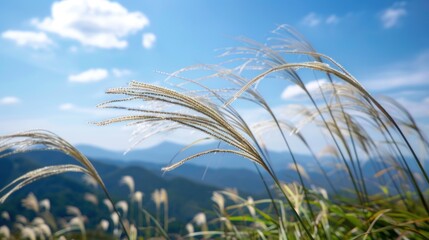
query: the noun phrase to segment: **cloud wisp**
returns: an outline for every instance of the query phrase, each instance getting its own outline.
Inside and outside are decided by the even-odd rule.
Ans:
[[[0,98],[0,105],[14,105],[19,103],[22,101],[18,98],[13,96],[5,96],[7,97]]]
[[[113,75],[114,76],[118,78],[124,77],[129,75],[133,73],[130,70],[126,69],[113,68],[112,70],[111,68],[111,72]]]
[[[285,100],[289,100],[298,98],[299,99],[306,94],[305,93],[305,92],[300,86],[296,85],[291,85],[293,86],[288,86],[282,93],[281,98]],[[324,79],[319,79],[317,80],[308,82],[305,86],[306,88],[310,93],[319,89],[319,85],[320,86],[327,83],[328,82]]]
[[[329,15],[328,17],[324,17],[317,14],[313,12],[311,12],[307,14],[301,21],[302,24],[309,27],[314,27],[318,26],[322,24],[333,25],[339,23],[340,19],[337,15],[333,14]]]
[[[144,35],[143,33],[142,40],[142,44],[144,48],[149,49],[153,47],[156,41],[156,35],[152,33],[145,33]]]
[[[109,72],[105,69],[99,68],[95,68],[97,69],[90,69],[80,73],[74,75],[70,75],[68,78],[69,82],[83,83],[98,82],[108,77],[109,76]]]
[[[59,105],[58,108],[60,111],[65,112],[76,114],[80,114],[96,116],[110,116],[112,113],[112,111],[102,111],[94,106],[92,107],[85,107],[79,106],[75,104],[68,102],[70,103],[64,103]]]
[[[327,25],[328,24],[337,24],[339,21],[340,20],[339,17],[334,14],[333,14],[329,16],[328,16],[325,21]]]
[[[427,86],[429,83],[429,50],[422,52],[413,59],[397,63],[386,68],[373,76],[370,77],[363,81],[364,86],[371,90],[376,91],[382,91],[398,89],[405,90],[403,89],[419,86]]]
[[[65,38],[79,41],[82,45],[108,49],[113,48],[123,49],[129,45],[125,38],[130,35],[146,27],[149,23],[148,19],[142,12],[130,12],[119,3],[106,0],[64,0],[59,2],[54,2],[51,9],[51,15],[42,19],[33,19],[31,23],[40,30],[53,33]]]
[[[43,32],[23,31],[13,30],[9,30],[2,33],[2,38],[15,42],[18,46],[29,47],[33,48],[34,49],[45,49],[52,45],[53,45],[53,41]]]
[[[429,106],[429,97],[427,97],[420,100],[411,100],[404,98],[400,98],[396,100],[403,106],[411,113],[413,117],[418,118],[427,119],[429,116],[429,110],[428,112]]]
[[[390,7],[384,10],[380,16],[380,19],[382,24],[385,29],[389,29],[399,25],[400,21],[400,19],[407,15],[407,10],[405,9],[406,3],[404,2],[396,2]]]

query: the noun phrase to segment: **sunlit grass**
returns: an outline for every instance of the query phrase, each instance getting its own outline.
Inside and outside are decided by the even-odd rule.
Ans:
[[[425,239],[429,237],[427,190],[429,181],[423,162],[427,155],[429,145],[425,135],[405,108],[390,98],[373,96],[360,82],[330,57],[316,52],[311,45],[289,27],[284,24],[274,31],[273,36],[264,44],[242,38],[244,46],[226,49],[222,56],[225,60],[217,65],[200,65],[188,67],[168,75],[163,86],[133,81],[128,86],[110,89],[106,92],[121,97],[101,104],[97,107],[122,110],[125,115],[95,123],[99,126],[124,122],[136,127],[137,144],[152,136],[181,129],[196,130],[204,136],[184,147],[183,152],[202,141],[219,141],[216,148],[190,155],[163,168],[162,171],[171,171],[192,160],[215,154],[221,155],[229,154],[248,159],[254,164],[266,189],[268,199],[243,198],[232,191],[213,192],[214,214],[199,212],[187,226],[188,238],[273,239]],[[134,179],[125,175],[121,181],[130,191],[129,198],[113,204],[101,178],[86,157],[61,138],[43,131],[32,131],[1,137],[0,152],[13,149],[7,155],[30,150],[32,146],[44,145],[48,149],[59,150],[75,158],[81,165],[50,166],[32,171],[20,177],[2,190],[1,203],[12,193],[38,179],[65,172],[82,172],[92,177],[108,196],[111,208],[111,220],[114,226],[113,236],[120,236],[119,221],[129,238],[157,236],[168,238],[176,234],[169,232],[168,194],[165,189],[158,189],[150,195],[156,206],[156,213],[152,215],[142,207],[143,193],[135,191]],[[295,107],[293,114],[284,116],[272,107],[258,90],[258,83],[261,87],[275,78],[300,87],[306,97],[302,106]],[[266,133],[279,135],[286,151],[285,159],[291,159],[284,165],[297,174],[297,182],[284,183],[270,157],[270,143],[266,138]],[[294,149],[294,140],[306,148],[331,189],[320,189],[301,164]],[[239,105],[248,102],[263,110],[266,118],[257,122],[251,122],[240,112]],[[81,214],[76,214],[74,225],[85,236],[85,226],[79,221]],[[316,90],[307,88],[307,83],[324,77]],[[88,193],[84,199],[96,205],[100,203],[96,196]],[[313,145],[314,135],[321,135],[326,142]],[[21,235],[30,234],[31,228],[23,224]],[[365,165],[371,166],[374,175],[369,177]],[[273,180],[275,186],[269,186],[265,173]],[[11,232],[2,227],[0,233],[7,236]],[[306,127],[314,127],[317,132],[305,132]],[[345,179],[343,184],[336,184],[337,179]],[[34,211],[38,205],[27,203]],[[99,225],[106,230],[106,221]],[[369,186],[377,186],[379,190],[375,191]]]

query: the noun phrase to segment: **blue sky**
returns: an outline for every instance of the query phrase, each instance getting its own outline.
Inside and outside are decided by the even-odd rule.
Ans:
[[[406,106],[415,116],[425,131],[429,131],[429,32],[427,28],[429,21],[429,2],[424,0],[406,1],[234,1],[227,0],[147,1],[112,1],[102,0],[30,1],[3,1],[0,13],[0,134],[38,128],[50,129],[73,143],[88,143],[112,149],[125,149],[129,144],[129,131],[119,126],[100,128],[87,123],[106,118],[106,113],[94,106],[111,97],[104,95],[105,90],[111,87],[125,86],[131,80],[154,82],[164,79],[156,71],[172,72],[186,66],[201,63],[219,63],[216,49],[240,45],[233,37],[244,36],[263,42],[279,24],[289,24],[303,34],[317,50],[334,58],[349,70],[375,95],[381,94],[393,97]],[[287,84],[268,88],[269,94],[268,99],[273,106],[280,106],[294,100],[281,97],[285,91],[294,92]],[[149,146],[164,140],[159,138],[145,144]]]

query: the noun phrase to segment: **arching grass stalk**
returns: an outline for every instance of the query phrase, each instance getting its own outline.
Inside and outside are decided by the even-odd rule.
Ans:
[[[209,99],[193,96],[189,96],[171,89],[144,83],[140,83],[133,81],[128,88],[117,88],[108,90],[107,93],[125,95],[129,97],[135,97],[148,102],[153,101],[160,103],[167,104],[170,110],[158,111],[150,109],[149,103],[139,108],[111,105],[111,103],[116,103],[116,100],[99,105],[99,107],[108,108],[123,109],[139,113],[138,115],[131,115],[112,119],[96,123],[99,125],[105,125],[120,122],[130,122],[134,124],[139,124],[157,122],[162,122],[177,123],[187,128],[197,130],[225,143],[234,149],[221,148],[213,149],[194,154],[164,168],[161,170],[170,171],[193,159],[219,152],[237,155],[247,158],[259,165],[272,176],[276,184],[280,188],[280,184],[278,179],[267,164],[264,158],[259,145],[254,142],[255,139],[252,133],[237,116],[237,113],[232,111],[228,108],[222,108]],[[291,205],[292,211],[310,239],[313,239],[312,235],[299,215]],[[158,129],[152,129],[155,131],[161,131]]]
[[[220,78],[224,79],[240,88],[247,83],[247,79],[235,73],[229,69],[222,68],[221,66],[215,65],[197,65],[182,69],[172,74],[168,74],[167,82],[173,77],[184,81],[175,85],[176,87],[182,88],[187,84],[193,84],[204,89],[206,91],[214,96],[219,100],[221,104],[225,104],[226,100],[217,93],[227,90],[225,89],[210,89],[200,82],[216,78]],[[256,104],[268,113],[274,124],[275,128],[279,132],[293,162],[295,169],[299,168],[295,155],[285,135],[284,130],[281,126],[281,124],[269,105],[256,89],[250,88],[246,91],[247,96],[240,98]],[[253,141],[271,172],[276,175],[275,171],[272,167],[271,162],[268,155],[268,151],[262,145],[262,141],[258,141],[254,133],[254,129],[251,129],[247,123],[235,109],[230,106],[226,106],[234,115],[237,120],[231,119],[232,121],[239,122],[246,131],[245,131]],[[216,73],[210,75],[201,77],[194,80],[179,75],[179,74],[191,70],[211,70]],[[305,199],[314,222],[315,218],[312,208],[310,206],[308,196],[308,190],[307,187],[305,189]],[[302,186],[306,186],[302,176],[300,171],[297,171],[298,178]],[[275,57],[276,57],[277,61],[282,61],[281,56],[276,56],[276,52],[268,52]],[[258,44],[258,47],[268,50],[270,49],[262,45]],[[266,186],[264,177],[260,174],[262,180]],[[291,73],[294,77],[298,78],[300,76]],[[271,196],[270,190],[266,188],[267,192]],[[277,213],[276,205],[273,203],[274,207]],[[241,67],[240,69],[245,69],[245,67]],[[235,91],[235,88],[230,90]]]
[[[424,168],[421,163],[414,150],[402,131],[396,122],[378,101],[355,79],[345,73],[339,71],[333,68],[326,64],[317,62],[304,62],[300,63],[294,63],[286,64],[272,68],[260,74],[251,80],[236,93],[226,104],[227,105],[231,104],[234,101],[249,88],[254,84],[259,81],[263,79],[267,76],[273,73],[287,69],[305,68],[319,71],[329,73],[343,80],[354,87],[367,97],[383,114],[393,125],[394,127],[400,135],[415,160],[427,183],[429,183],[429,179]],[[429,208],[421,190],[418,185],[416,180],[412,173],[410,173],[410,178],[417,191],[420,200],[426,211],[429,215]],[[352,177],[353,184],[357,192],[358,192],[356,183]],[[311,100],[315,105],[314,99],[311,98]],[[407,171],[411,172],[411,170],[407,167]],[[408,165],[405,160],[404,163]]]
[[[30,171],[23,175],[15,179],[0,190],[1,195],[0,204],[4,203],[8,197],[16,191],[37,180],[51,176],[68,172],[78,172],[86,174],[95,179],[102,189],[113,206],[115,212],[120,216],[106,187],[100,176],[89,160],[73,146],[65,140],[51,132],[44,130],[32,130],[13,134],[0,136],[0,158],[20,153],[38,150],[54,150],[59,151],[71,157],[83,166],[75,164],[66,164],[49,166]],[[120,222],[128,240],[129,236],[124,224],[121,219]]]
[[[340,65],[331,58],[323,54],[317,53],[309,43],[297,32],[287,25],[281,25],[273,32],[277,34],[287,33],[290,37],[271,38],[270,40],[274,40],[281,43],[277,45],[270,43],[271,47],[246,39],[242,40],[250,45],[250,47],[245,47],[231,48],[222,56],[231,55],[238,55],[255,54],[255,58],[250,57],[244,63],[237,67],[241,72],[244,69],[270,71],[280,66],[288,65],[286,61],[281,54],[284,53],[289,55],[296,54],[307,56],[314,59],[323,66],[323,58],[336,67],[345,75],[354,81],[354,77],[349,73]],[[342,157],[344,163],[348,170],[349,175],[353,182],[356,182],[353,177],[361,178],[363,191],[355,187],[357,195],[361,197],[361,192],[364,192],[363,197],[367,196],[366,188],[360,163],[357,159],[353,160],[350,150],[342,134],[330,109],[330,103],[329,105],[322,90],[321,92],[322,96],[334,124],[333,124],[340,139],[346,149],[353,167],[354,173],[351,172],[347,162],[335,138],[331,135]],[[310,99],[314,98],[307,92],[306,87],[294,68],[293,67],[283,69],[275,72],[286,76],[281,78],[289,79],[305,91]],[[410,146],[407,139],[404,139],[416,161],[427,182],[427,175],[420,162],[416,157],[414,150]],[[338,95],[336,89],[333,89],[334,96],[339,104],[344,117],[345,113],[342,108],[341,100]],[[412,120],[410,125],[416,130],[423,142],[427,143],[421,133]],[[349,134],[355,157],[357,157],[355,145],[352,135]],[[333,86],[331,72],[322,70],[316,70],[324,72],[330,81]],[[377,103],[376,103],[376,104],[384,116],[388,113]],[[368,92],[358,89],[368,101]],[[403,132],[397,126],[396,122],[392,123],[404,138]],[[230,61],[240,61],[246,58],[238,58]],[[256,66],[249,66],[251,62],[255,62]],[[313,104],[317,109],[319,108],[312,99]],[[350,133],[350,128],[346,121],[348,132]],[[370,96],[369,103],[375,100]],[[326,123],[324,116],[319,113],[325,123]],[[388,116],[388,122],[394,119]],[[247,93],[252,88],[246,88]],[[356,164],[359,171],[360,172],[356,172]],[[256,81],[254,87],[260,82]],[[411,116],[405,111],[407,116]],[[412,174],[409,170],[408,175]],[[327,125],[328,131],[331,131]]]
[[[255,136],[255,132],[231,104],[238,99],[248,100],[263,108],[269,116],[275,129],[280,133],[294,164],[301,185],[305,187],[304,181],[292,149],[285,135],[282,123],[266,101],[255,89],[257,84],[265,78],[281,76],[282,79],[288,79],[304,91],[307,98],[317,111],[309,116],[310,122],[317,118],[321,119],[319,127],[326,129],[335,146],[338,161],[345,167],[359,201],[361,210],[368,204],[369,195],[366,185],[360,157],[358,153],[358,145],[369,158],[372,150],[381,158],[382,154],[377,148],[376,143],[360,124],[358,117],[372,125],[389,143],[401,158],[398,165],[403,165],[408,176],[412,183],[425,210],[429,215],[429,209],[425,198],[394,136],[391,127],[398,133],[417,163],[428,184],[429,179],[415,152],[396,121],[372,95],[349,73],[331,58],[316,52],[303,43],[295,52],[286,50],[288,42],[284,40],[285,44],[272,47],[246,40],[252,46],[235,48],[241,54],[255,54],[250,58],[241,58],[228,61],[245,60],[245,62],[237,67],[229,69],[216,65],[202,65],[185,68],[167,76],[167,80],[178,79],[184,81],[169,88],[133,81],[127,87],[110,89],[106,93],[126,96],[123,98],[102,103],[97,107],[126,110],[128,115],[95,123],[100,126],[121,122],[126,122],[137,127],[141,137],[138,142],[159,133],[172,131],[182,128],[196,130],[205,135],[196,142],[211,139],[224,143],[215,148],[188,156],[163,168],[164,171],[170,171],[191,160],[215,153],[231,154],[246,158],[263,168],[271,177],[284,196],[299,224],[300,229],[304,231],[309,238],[314,239],[305,220],[296,212],[294,206],[283,189],[268,156],[268,151],[263,142]],[[298,73],[298,69],[306,69],[314,72],[321,72],[329,78],[330,89],[318,85],[325,107],[321,106],[314,93],[307,89],[306,84]],[[214,79],[225,81],[239,88],[228,88],[212,89],[201,82]],[[317,60],[314,62],[304,62],[288,63],[282,54],[299,54]],[[180,75],[192,70],[214,71],[214,74],[190,79]],[[309,149],[312,155],[315,156],[303,137],[297,134],[300,128],[294,128],[291,133],[296,134]],[[304,191],[306,202],[314,221],[314,216],[306,188]],[[248,70],[258,71],[255,77],[249,77]],[[344,89],[354,89],[349,96],[343,94]],[[223,55],[234,54],[234,50],[230,50]],[[404,200],[405,192],[400,192],[398,188],[398,192]],[[340,80],[342,84],[334,83],[334,78]],[[328,90],[334,97],[328,100]],[[280,230],[286,229],[279,223]],[[363,213],[359,217],[369,217]],[[355,117],[352,112],[358,112]],[[323,175],[328,179],[328,173]],[[365,221],[369,228],[369,222]],[[189,89],[187,84],[192,85]],[[319,167],[323,170],[319,162]]]
[[[176,74],[183,71],[178,71],[178,72],[168,76],[171,77],[175,77],[184,80],[185,82],[175,85],[182,87],[185,83],[190,83],[194,84],[208,92],[216,98],[222,105],[227,101],[215,91],[207,87],[203,84],[199,82],[215,76],[226,78],[236,85],[241,86],[246,83],[245,79],[235,74],[230,71],[222,69],[218,69],[218,67],[212,66],[202,65],[197,67],[212,69],[216,69],[216,73],[213,75],[201,78],[198,80],[193,80],[188,78],[184,78]],[[269,170],[275,175],[275,172],[272,166],[269,158],[268,153],[260,143],[246,121],[242,117],[233,107],[227,106],[228,110],[233,116],[235,118],[230,118],[228,119],[236,123],[237,123],[250,138],[255,145],[260,154],[262,159],[264,159]],[[279,125],[277,120],[269,105],[265,101],[263,97],[255,90],[246,91],[251,97],[245,99],[257,104],[267,111],[276,123],[279,128]],[[272,201],[272,204],[276,214],[280,219],[280,213],[275,203],[272,194],[265,178],[258,167],[257,163],[254,163],[256,170],[264,185],[265,189],[269,196]],[[279,129],[287,146],[289,146],[287,141],[281,128]],[[299,172],[298,172],[302,184],[304,184]],[[295,158],[293,158],[295,163],[296,166]],[[293,154],[291,150],[292,158]],[[279,222],[282,224],[282,221]]]
[[[332,63],[350,76],[352,75],[347,72],[344,68],[329,57],[322,54],[317,53],[311,44],[302,36],[297,32],[293,30],[290,26],[286,25],[280,25],[277,29],[272,32],[281,35],[284,33],[291,35],[300,45],[294,48],[290,51],[286,51],[287,54],[301,54],[308,57],[313,59],[318,62],[323,63],[323,59],[327,59],[328,61]],[[339,129],[336,118],[335,118],[331,109],[331,104],[329,104],[325,94],[320,84],[318,84],[319,90],[331,118],[342,142],[344,147],[345,147],[353,167],[354,173],[358,178],[360,174],[363,191],[363,199],[364,197],[366,202],[368,194],[363,176],[361,165],[358,156],[356,147],[352,133],[351,126],[349,125],[349,121],[346,121],[347,132],[348,132],[353,150],[355,160],[350,152],[348,144],[345,142],[345,138],[342,133]],[[343,118],[346,119],[346,113],[343,106],[342,101],[334,84],[332,75],[326,72],[326,77],[327,77],[332,88],[332,92],[340,108]],[[278,45],[273,47],[273,48],[281,53],[290,48],[286,42],[282,39],[278,39],[282,43]],[[356,173],[356,165],[358,166],[359,174]],[[342,149],[337,149],[340,151]]]
[[[275,45],[271,47],[242,37],[241,40],[251,46],[249,46],[236,48],[237,53],[230,49],[222,55],[254,54],[256,58],[251,58],[239,67],[240,71],[242,71],[247,68],[251,69],[256,68],[261,70],[266,69],[271,69],[288,63],[285,58],[280,54],[284,52],[284,48],[288,48],[288,44]],[[350,178],[353,184],[356,194],[361,202],[363,204],[364,198],[358,184],[354,177],[358,177],[352,155],[341,131],[339,131],[338,125],[330,110],[330,105],[327,101],[323,92],[321,92],[333,122],[333,126],[338,133],[338,136],[347,152],[355,173],[351,172],[351,169],[346,159],[342,149],[339,143],[332,133],[332,131],[328,126],[325,117],[319,113],[327,129],[339,152],[344,165],[345,165]],[[294,68],[288,68],[281,71],[279,71],[284,78],[289,80],[304,90],[306,94],[318,111],[319,107],[306,87],[304,82]],[[290,28],[287,32],[292,33],[295,38],[298,38],[299,48],[304,48],[306,52],[315,52],[309,43],[303,40],[303,37],[299,37],[297,33],[293,33]],[[295,165],[297,169],[297,164],[293,153],[279,125],[277,124],[284,141]],[[312,55],[307,55],[314,57],[317,61],[322,62],[320,56]],[[276,32],[287,27],[286,25],[282,25],[273,32]],[[305,186],[302,180],[302,175],[298,172],[298,176],[302,185]],[[250,62],[255,62],[255,66],[248,67]],[[247,88],[245,92],[254,91],[252,88]],[[281,39],[281,41],[287,42],[287,39]],[[330,74],[327,74],[328,78],[331,80]],[[277,123],[276,117],[274,115],[273,118]],[[310,212],[313,216],[311,208]],[[354,146],[353,141],[352,144]]]

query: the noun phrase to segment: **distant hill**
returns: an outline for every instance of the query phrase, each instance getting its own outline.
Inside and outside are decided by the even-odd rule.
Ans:
[[[165,142],[152,148],[133,150],[124,155],[120,152],[111,151],[87,145],[78,145],[77,148],[92,159],[121,166],[140,166],[150,170],[159,176],[170,177],[179,176],[197,182],[214,186],[220,188],[232,187],[251,194],[266,194],[265,186],[256,170],[256,166],[250,161],[246,159],[232,155],[224,154],[216,154],[199,159],[195,159],[170,172],[162,173],[161,168],[169,164],[172,159],[184,146],[171,143]],[[286,152],[270,152],[271,164],[281,180],[287,182],[298,181],[298,176],[296,171],[287,168],[292,162],[290,153]],[[309,156],[300,154],[295,154],[298,163],[305,168],[311,177],[311,183],[329,189],[329,185],[323,176],[316,167],[314,159]],[[207,144],[194,146],[187,151],[182,153],[175,157],[175,161],[192,154],[212,148],[217,147],[216,144]],[[262,172],[269,185],[273,184],[270,177],[263,170]],[[347,187],[347,184],[336,184]]]
[[[144,207],[154,212],[154,206],[150,195],[156,188],[166,188],[169,194],[170,206],[170,216],[175,218],[178,224],[185,224],[198,212],[202,210],[211,210],[213,206],[211,199],[212,192],[227,187],[237,188],[244,197],[250,194],[257,198],[266,196],[266,192],[260,176],[255,170],[255,166],[247,160],[219,154],[207,159],[197,159],[174,170],[163,174],[160,169],[166,165],[171,158],[163,162],[153,161],[167,155],[174,155],[176,151],[181,150],[181,145],[164,144],[151,149],[132,152],[124,158],[122,153],[109,151],[89,146],[79,146],[81,150],[89,156],[95,167],[102,177],[114,199],[119,200],[126,199],[129,193],[127,187],[119,184],[120,179],[126,175],[132,176],[136,184],[136,190],[144,191]],[[14,214],[26,212],[22,207],[20,202],[30,191],[35,193],[39,199],[50,198],[54,215],[65,216],[65,205],[77,205],[81,208],[83,213],[98,221],[102,217],[106,217],[107,209],[102,205],[95,207],[82,199],[86,192],[96,193],[102,199],[105,195],[99,190],[95,190],[82,183],[82,174],[66,174],[48,178],[34,183],[30,187],[25,187],[12,196],[4,205],[0,205],[0,211],[7,210]],[[74,162],[70,157],[58,152],[37,151],[12,156],[0,159],[0,188],[13,179],[32,169],[48,165]],[[307,156],[296,155],[299,163],[304,166],[309,176],[305,181],[306,186],[313,186],[323,187],[330,191],[329,185],[324,177],[314,166],[314,160]],[[286,153],[272,153],[273,165],[280,180],[290,183],[298,180],[297,173],[286,167],[290,162]],[[373,164],[365,163],[362,168],[370,192],[378,191],[378,186],[373,184],[375,170]],[[332,180],[336,188],[351,189],[351,184],[347,175],[343,174],[333,175]],[[272,179],[263,171],[263,176],[269,185],[272,185]],[[323,166],[329,174],[336,170],[328,166]],[[199,146],[192,151],[202,150],[211,146]],[[151,156],[152,161],[136,156]],[[223,161],[226,165],[218,163]]]
[[[192,219],[195,214],[202,210],[211,210],[213,205],[210,199],[213,191],[219,190],[217,188],[196,182],[180,177],[162,177],[154,173],[139,166],[128,166],[120,167],[116,165],[107,164],[99,161],[93,161],[94,166],[100,174],[113,198],[117,200],[127,200],[129,193],[127,187],[119,184],[120,179],[125,175],[129,175],[133,177],[135,181],[135,189],[141,191],[145,194],[143,199],[144,207],[150,210],[154,213],[155,207],[151,199],[151,193],[158,188],[164,188],[167,190],[170,203],[170,216],[176,220],[176,224],[185,224]],[[82,174],[65,174],[47,178],[28,185],[14,194],[2,205],[0,205],[0,211],[7,210],[11,215],[22,214],[29,216],[34,215],[29,211],[25,210],[21,205],[21,199],[25,198],[29,192],[33,192],[39,200],[46,198],[50,199],[54,215],[59,216],[66,216],[66,206],[70,205],[79,206],[84,214],[91,218],[93,224],[97,223],[101,218],[109,216],[106,208],[101,203],[95,208],[91,203],[84,201],[83,197],[86,192],[95,193],[99,196],[100,202],[105,196],[100,189],[93,189],[82,182]],[[30,153],[20,154],[0,159],[0,189],[12,180],[30,170],[38,168],[43,166],[69,163],[73,162],[70,157],[58,152],[28,152]]]
[[[216,154],[193,160],[170,172],[164,174],[160,171],[162,167],[168,165],[170,161],[176,161],[192,154],[212,148],[218,147],[216,143],[201,145],[197,145],[183,152],[181,152],[183,146],[169,142],[165,142],[161,144],[147,149],[138,149],[131,151],[124,155],[122,152],[117,152],[86,145],[79,145],[78,148],[85,154],[90,157],[117,165],[140,166],[150,170],[159,176],[170,177],[179,176],[197,182],[214,186],[219,188],[234,187],[242,191],[254,194],[265,194],[265,189],[253,163],[246,159],[232,155],[226,154]],[[292,163],[290,152],[278,152],[272,151],[269,153],[270,159],[270,163],[280,180],[287,182],[299,181],[297,173],[289,168]],[[324,177],[315,161],[311,156],[299,154],[294,154],[295,159],[306,171],[310,178],[305,180],[308,187],[312,185],[325,188],[329,191],[332,190],[325,177]],[[369,192],[375,193],[380,191],[379,185],[373,184],[380,179],[375,179],[374,175],[383,168],[378,162],[370,160],[361,162],[362,170]],[[330,174],[331,181],[337,189],[349,190],[353,187],[349,177],[345,171],[338,175],[338,169],[332,166],[323,163],[330,159],[325,158],[320,160],[325,171]],[[407,161],[411,169],[416,172],[419,172],[416,162],[410,158]],[[425,169],[429,169],[429,161],[423,161]],[[263,173],[269,184],[273,183],[264,171]],[[429,186],[421,186],[427,189]],[[177,152],[181,153],[176,156]]]
[[[150,163],[167,165],[172,160],[179,160],[184,157],[203,151],[210,149],[217,148],[218,143],[196,145],[190,148],[185,151],[181,152],[184,146],[168,142],[164,142],[160,144],[146,149],[134,149],[125,154],[119,151],[113,151],[89,145],[77,145],[78,149],[87,156],[96,159],[103,159],[103,161],[107,161],[133,163]],[[209,167],[211,169],[223,168],[232,169],[247,169],[255,172],[255,166],[251,161],[231,154],[215,154],[195,159],[187,163],[187,165],[193,165],[205,167]],[[270,154],[271,163],[273,167],[278,170],[286,169],[292,160],[289,152],[278,152],[272,151]],[[314,166],[314,159],[308,155],[299,154],[295,154],[295,157],[301,166]]]

